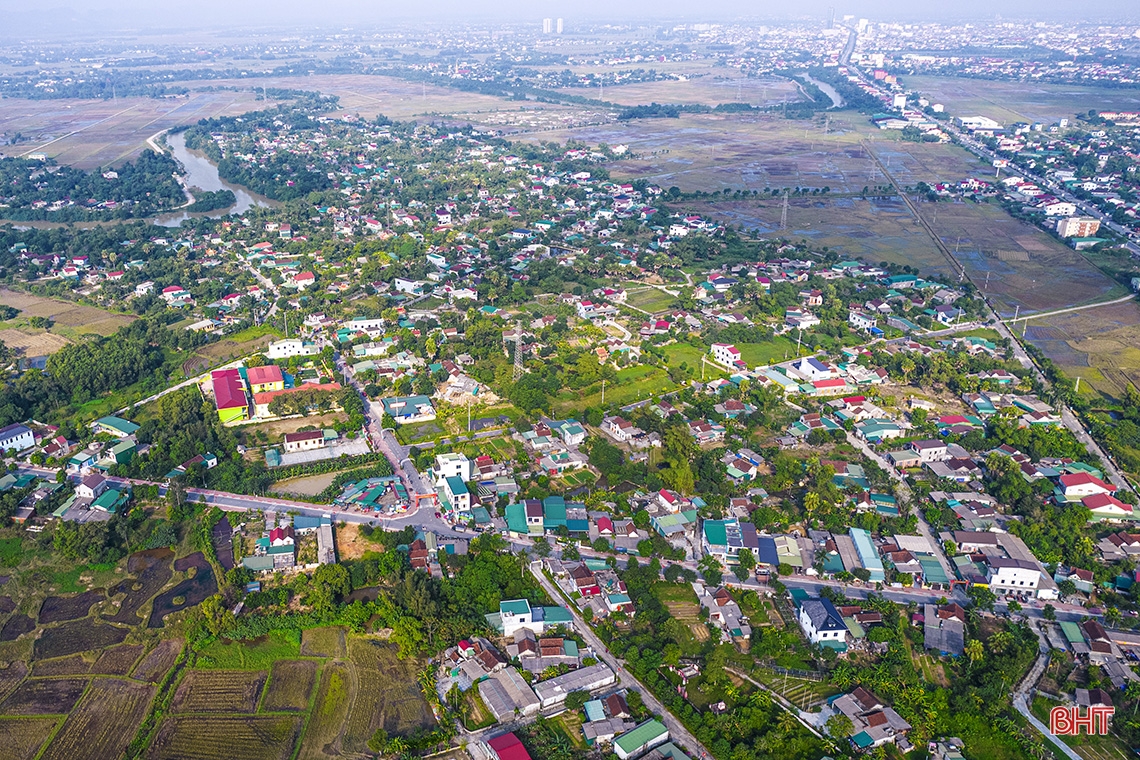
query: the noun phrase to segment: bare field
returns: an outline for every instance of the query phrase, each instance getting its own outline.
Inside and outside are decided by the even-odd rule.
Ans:
[[[719,75],[680,80],[649,82],[605,87],[600,90],[592,88],[564,88],[558,91],[564,94],[596,98],[613,103],[624,105],[636,105],[652,103],[695,104],[714,106],[723,103],[747,103],[757,107],[775,105],[785,102],[792,102],[802,99],[797,86],[787,79],[767,78],[724,77],[722,69]]]
[[[996,204],[965,203],[919,204],[919,210],[951,250],[957,249],[957,257],[979,289],[984,290],[1002,317],[1012,317],[1018,305],[1024,311],[1044,311],[1092,302],[1112,295],[1118,288],[1117,283],[1097,269],[1082,255],[1049,236],[1044,231],[1014,219]],[[1007,251],[1024,251],[1028,260],[998,254]]]
[[[338,528],[335,532],[335,539],[337,555],[342,561],[359,559],[368,551],[377,551],[377,545],[363,537],[360,533],[360,523],[345,523],[343,528]]]
[[[96,760],[120,756],[130,742],[147,712],[155,691],[155,687],[125,680],[108,678],[95,680],[89,690],[41,756],[45,760]]]
[[[1092,109],[1140,111],[1140,95],[1133,90],[1103,88],[1076,85],[994,81],[968,78],[925,76],[908,76],[903,78],[906,87],[921,92],[935,102],[943,103],[948,111],[963,115],[983,115],[1007,124],[1016,121],[1052,123]]]
[[[722,222],[793,240],[806,239],[815,247],[827,246],[845,256],[855,257],[873,264],[883,261],[917,267],[926,274],[948,276],[952,273],[948,263],[899,198],[838,198],[810,197],[789,199],[788,230],[781,233],[779,226],[782,209],[782,198],[759,200],[725,201],[687,204],[685,208]]]
[[[134,321],[134,316],[115,314],[95,307],[78,304],[63,300],[4,289],[0,291],[0,303],[19,309],[18,320],[35,316],[48,317],[54,322],[51,333],[25,326],[14,327],[0,331],[0,337],[10,348],[23,348],[28,356],[49,354],[57,351],[71,339],[88,334],[111,335],[121,327]]]
[[[9,134],[22,133],[27,140],[15,146],[3,146],[0,150],[5,156],[18,156],[41,150],[59,162],[87,169],[120,163],[140,153],[149,137],[165,129],[182,124],[192,124],[203,118],[244,113],[257,107],[254,94],[250,92],[224,92],[191,92],[188,96],[168,99],[157,99],[137,97],[108,100],[40,100],[0,99],[0,132]],[[200,82],[194,82],[189,89],[203,86]]]
[[[334,472],[315,475],[292,478],[274,483],[272,491],[281,493],[314,496],[319,494],[330,485],[339,473]]]
[[[557,140],[578,139],[591,143],[626,144],[636,156],[610,165],[615,178],[642,178],[667,187],[675,185],[686,191],[717,190],[725,187],[761,190],[765,188],[828,187],[834,192],[856,192],[869,183],[873,163],[860,146],[860,141],[878,132],[861,113],[838,112],[831,114],[829,125],[822,116],[812,120],[786,120],[774,114],[684,114],[676,119],[645,119],[517,136],[520,140]]]
[[[257,432],[264,432],[271,440],[276,441],[287,433],[296,432],[300,427],[311,426],[324,427],[331,426],[341,419],[341,415],[334,413],[304,417],[292,419],[279,420],[262,424],[243,426],[241,431],[246,434]]]
[[[299,89],[340,97],[339,113],[356,114],[369,118],[380,114],[396,119],[406,119],[423,114],[444,114],[468,110],[481,111],[502,110],[515,108],[505,99],[443,87],[422,84],[386,76],[354,74],[350,75],[316,75],[304,77],[269,77],[256,79],[256,87]],[[251,86],[250,80],[219,80],[211,83],[216,86],[247,87]],[[244,110],[252,110],[260,106],[256,104]]]
[[[59,335],[42,331],[35,331],[31,328],[16,329],[12,328],[0,330],[0,341],[11,349],[29,357],[51,355],[70,343],[67,339]]]
[[[1140,387],[1140,303],[1133,301],[1030,321],[1024,336],[1059,365],[1069,377],[1082,379],[1082,389],[1089,387],[1107,395],[1120,398],[1129,383]]]

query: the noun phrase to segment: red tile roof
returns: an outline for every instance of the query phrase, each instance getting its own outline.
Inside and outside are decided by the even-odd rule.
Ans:
[[[248,380],[251,386],[277,382],[283,382],[283,376],[280,367],[276,365],[266,365],[262,366],[248,368],[247,373]]]
[[[247,402],[243,388],[240,374],[237,369],[214,371],[211,375],[213,383],[217,409],[219,410],[243,407],[247,406]]]

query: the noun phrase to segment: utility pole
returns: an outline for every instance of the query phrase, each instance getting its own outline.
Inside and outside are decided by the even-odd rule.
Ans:
[[[601,403],[604,408],[605,401],[605,390],[606,380],[604,379],[602,380],[601,399]]]
[[[516,345],[514,361],[513,376],[513,382],[519,382],[523,373],[522,346],[522,328],[521,321],[517,321]]]
[[[780,230],[783,231],[787,229],[787,219],[789,204],[789,194],[787,188],[785,191],[782,208],[780,226]]]

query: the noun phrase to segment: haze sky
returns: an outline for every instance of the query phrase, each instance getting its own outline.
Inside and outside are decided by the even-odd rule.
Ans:
[[[545,16],[566,18],[570,29],[575,21],[720,21],[749,18],[826,17],[831,6],[837,15],[851,14],[880,21],[993,19],[1000,14],[1003,19],[1083,20],[1125,23],[1140,19],[1140,4],[1134,0],[1083,0],[1079,3],[1054,0],[956,0],[952,4],[925,0],[798,0],[794,2],[767,0],[625,0],[616,4],[610,0],[420,0],[411,3],[388,0],[189,0],[44,0],[0,0],[0,34],[9,39],[27,35],[39,38],[118,32],[173,31],[179,29],[212,29],[240,26],[281,28],[295,26],[334,28],[383,28],[399,21],[425,21],[441,25],[465,22],[539,22]]]

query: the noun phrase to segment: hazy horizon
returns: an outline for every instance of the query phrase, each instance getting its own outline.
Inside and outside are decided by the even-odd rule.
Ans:
[[[327,30],[350,28],[360,31],[391,28],[418,22],[443,27],[472,23],[540,24],[543,17],[563,17],[571,34],[576,24],[699,22],[827,18],[832,7],[837,18],[850,14],[880,22],[952,21],[1010,19],[1049,21],[1075,20],[1126,25],[1140,17],[1140,8],[1130,9],[1129,17],[1122,17],[1119,1],[1089,0],[1080,4],[1010,0],[997,6],[984,0],[961,0],[952,4],[901,3],[896,0],[806,0],[793,4],[765,0],[753,3],[718,0],[697,4],[675,0],[629,0],[618,5],[600,0],[522,2],[511,0],[505,2],[430,0],[412,4],[367,2],[363,0],[327,0],[319,4],[246,0],[236,3],[219,0],[202,0],[192,6],[185,3],[99,0],[56,2],[47,7],[35,7],[26,2],[0,0],[0,14],[5,20],[0,36],[8,40],[28,36],[37,40],[105,34],[166,34],[179,31],[218,31],[241,28],[286,29],[300,27]]]

